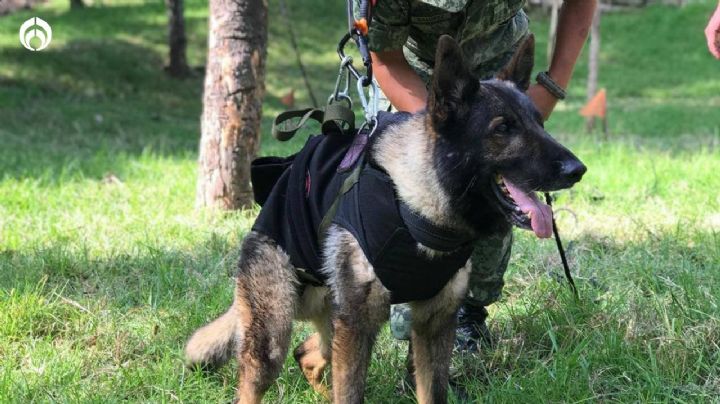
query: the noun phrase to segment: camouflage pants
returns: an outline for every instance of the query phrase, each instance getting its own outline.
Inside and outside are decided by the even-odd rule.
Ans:
[[[511,231],[506,234],[502,234],[479,240],[476,244],[471,259],[472,268],[469,279],[468,292],[464,302],[465,305],[480,307],[485,307],[495,302],[500,298],[504,282],[503,278],[509,261],[513,237]],[[390,325],[393,336],[397,339],[406,340],[410,338],[411,322],[411,311],[408,304],[398,304],[391,306]]]

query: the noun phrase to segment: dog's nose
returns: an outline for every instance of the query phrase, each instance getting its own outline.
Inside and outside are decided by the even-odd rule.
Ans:
[[[569,159],[561,162],[560,167],[560,174],[565,178],[570,181],[574,183],[579,181],[583,176],[587,170],[587,167],[583,163],[578,160],[574,159]]]

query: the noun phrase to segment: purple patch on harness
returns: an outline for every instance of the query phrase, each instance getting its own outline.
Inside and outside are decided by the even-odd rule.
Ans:
[[[346,153],[337,170],[338,172],[342,172],[347,170],[353,167],[359,158],[362,154],[368,142],[368,135],[363,132],[359,132],[355,137],[352,144]]]

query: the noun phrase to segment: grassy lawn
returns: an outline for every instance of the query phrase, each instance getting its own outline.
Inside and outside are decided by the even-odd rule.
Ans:
[[[228,402],[236,384],[234,364],[210,375],[184,369],[181,349],[190,332],[225,309],[232,300],[232,274],[240,240],[252,222],[255,211],[218,215],[193,209],[203,74],[179,82],[164,76],[166,14],[161,1],[104,0],[105,5],[70,12],[67,2],[54,0],[39,9],[0,17],[0,402]],[[491,402],[667,401],[706,402],[720,398],[720,149],[720,64],[708,56],[701,31],[716,1],[706,0],[679,9],[661,6],[604,16],[601,85],[608,89],[611,140],[585,133],[577,111],[584,99],[586,64],[582,59],[569,95],[547,127],[580,156],[590,169],[576,189],[559,195],[559,218],[582,298],[576,303],[563,284],[554,245],[518,231],[503,299],[491,307],[490,328],[499,341],[495,349],[455,359],[454,374],[472,397]],[[342,3],[308,0],[291,4],[301,47],[318,96],[328,95],[336,73],[335,41],[343,31]],[[265,128],[282,107],[279,98],[293,87],[301,105],[308,102],[276,1],[270,0],[270,40]],[[367,402],[414,402],[412,396],[399,393],[406,347],[383,330],[368,379]],[[291,358],[268,397],[268,402],[318,402]],[[207,5],[203,0],[186,1],[190,64],[201,67],[205,57]],[[29,53],[18,44],[17,29],[25,19],[37,15],[49,22],[55,31],[52,45],[43,52]],[[290,153],[298,144],[279,144],[267,136],[263,138],[262,154]],[[541,51],[545,48],[547,22],[538,17],[533,23]],[[296,327],[295,344],[310,331],[303,325]]]

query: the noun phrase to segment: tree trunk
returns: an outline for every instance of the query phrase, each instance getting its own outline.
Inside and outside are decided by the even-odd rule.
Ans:
[[[253,198],[250,183],[250,163],[256,155],[259,143],[265,68],[267,33],[267,10],[265,0],[210,0],[208,52],[204,92],[199,164],[200,168],[197,192],[197,205],[226,209],[234,209],[251,206]]]
[[[599,62],[600,42],[600,31],[601,7],[599,3],[594,14],[591,26],[589,56],[588,72],[587,89],[587,101],[591,100],[597,92],[598,88]],[[586,120],[586,128],[588,132],[593,131],[595,118],[589,116]]]
[[[186,53],[186,49],[187,41],[185,31],[183,4],[183,0],[166,0],[167,9],[169,22],[168,26],[169,54],[169,63],[165,70],[172,76],[177,77],[186,76],[190,70],[187,64]]]
[[[83,0],[72,0],[70,1],[71,9],[77,9],[85,7]]]

